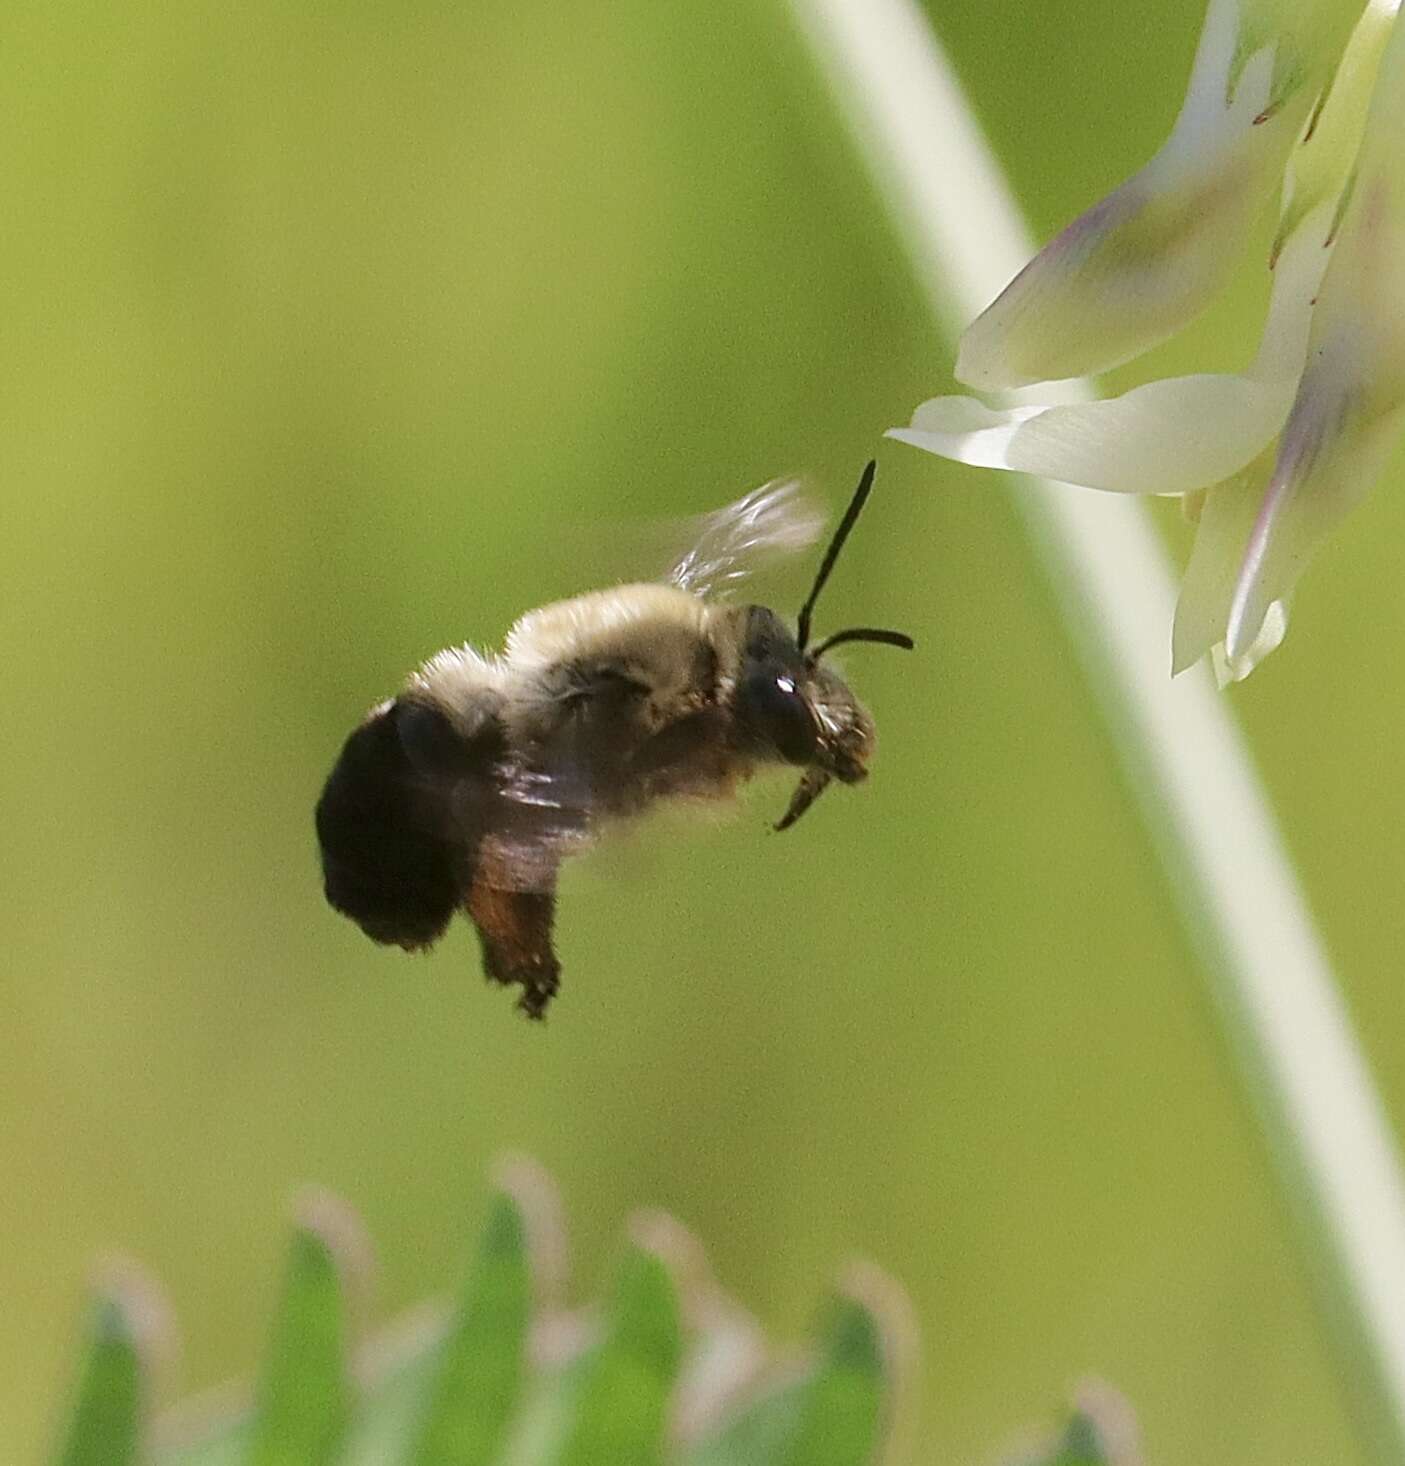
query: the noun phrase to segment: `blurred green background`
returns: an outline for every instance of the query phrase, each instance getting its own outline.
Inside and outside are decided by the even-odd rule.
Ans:
[[[884,430],[949,383],[948,362],[836,114],[781,4],[319,3],[57,5],[17,0],[1,20],[0,441],[5,467],[0,592],[11,706],[0,760],[6,904],[0,1059],[0,1460],[38,1460],[65,1388],[85,1277],[113,1251],[136,1256],[167,1284],[186,1341],[167,1398],[251,1369],[275,1285],[289,1195],[312,1179],[349,1197],[379,1245],[378,1319],[455,1277],[496,1152],[531,1150],[564,1184],[582,1289],[598,1281],[625,1211],[659,1202],[702,1233],[717,1271],[782,1336],[799,1335],[826,1275],[861,1251],[906,1281],[923,1326],[922,1460],[976,1463],[1093,1369],[1131,1394],[1159,1463],[1360,1461],[1347,1384],[1199,973],[1009,497],[995,479],[886,444],[877,498],[828,596],[824,624],[899,624],[919,637],[918,657],[857,649],[847,663],[883,734],[872,783],[830,796],[793,835],[767,836],[789,786],[762,787],[729,824],[642,838],[570,871],[560,918],[566,989],[543,1029],[483,985],[467,927],[422,960],[376,948],[321,904],[311,806],[345,732],[423,656],[464,637],[492,643],[521,608],[580,589],[615,555],[624,576],[650,570],[604,521],[701,512],[778,473],[805,470],[836,507]],[[1343,530],[1305,583],[1288,646],[1235,693],[1394,1114],[1405,1106],[1397,953],[1405,949],[1398,679],[1362,671],[1399,666],[1401,497],[1381,492]],[[1192,0],[1004,5],[948,0],[936,22],[1043,237],[1141,163],[1170,126],[1201,17]],[[1246,361],[1254,339],[1199,334],[1193,344]]]

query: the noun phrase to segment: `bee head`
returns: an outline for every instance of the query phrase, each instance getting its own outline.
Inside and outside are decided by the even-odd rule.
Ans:
[[[777,830],[787,829],[835,778],[846,784],[863,780],[876,738],[872,718],[840,676],[820,660],[828,650],[844,642],[867,641],[912,650],[913,640],[901,632],[860,626],[837,632],[810,649],[810,623],[815,604],[872,489],[876,465],[870,462],[823,558],[812,588],[800,612],[794,637],[772,610],[759,606],[748,607],[736,695],[736,718],[750,740],[783,762],[803,767],[806,771]]]

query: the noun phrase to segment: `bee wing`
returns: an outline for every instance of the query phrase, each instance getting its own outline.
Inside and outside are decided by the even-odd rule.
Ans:
[[[597,833],[595,803],[577,770],[560,760],[548,768],[528,767],[510,761],[497,766],[492,793],[490,884],[510,891],[547,893],[553,890],[560,862],[589,848]],[[463,793],[471,800],[477,791],[466,789]],[[465,823],[470,824],[474,816],[468,813]]]
[[[693,545],[675,562],[666,580],[697,595],[724,594],[770,562],[800,553],[818,541],[825,524],[824,510],[806,493],[799,479],[772,480],[728,505],[694,521]]]

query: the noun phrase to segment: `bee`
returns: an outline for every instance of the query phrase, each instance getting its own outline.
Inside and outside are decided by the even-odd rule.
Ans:
[[[510,629],[502,653],[484,654],[467,645],[441,651],[411,675],[401,694],[375,707],[349,737],[315,807],[326,899],[376,942],[418,951],[435,943],[461,908],[477,930],[486,978],[522,989],[517,1007],[540,1020],[559,987],[560,967],[553,942],[556,879],[561,861],[587,848],[610,826],[639,816],[661,801],[729,799],[752,774],[769,767],[797,767],[801,778],[775,830],[790,828],[832,783],[855,784],[865,779],[875,743],[874,721],[824,655],[847,641],[913,648],[910,636],[872,627],[846,628],[810,646],[814,607],[872,490],[876,465],[869,463],[821,562],[793,632],[770,608],[720,599],[760,555],[794,553],[815,541],[823,524],[793,482],[766,485],[703,520],[699,539],[662,582],[622,585],[530,610]]]

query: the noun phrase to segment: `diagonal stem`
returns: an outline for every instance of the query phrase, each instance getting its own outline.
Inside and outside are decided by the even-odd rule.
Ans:
[[[1026,479],[1017,498],[1058,592],[1091,683],[1117,733],[1130,781],[1216,998],[1288,1190],[1328,1261],[1329,1299],[1362,1372],[1357,1398],[1370,1402],[1367,1424],[1385,1461],[1405,1461],[1405,1194],[1395,1140],[1243,736],[1203,665],[1171,681],[1167,658],[1176,586],[1165,552],[1143,507],[1130,499]],[[863,150],[939,326],[954,338],[1034,253],[1026,226],[941,49],[915,0],[789,0]],[[1071,383],[1070,399],[1089,396],[1088,384]]]

